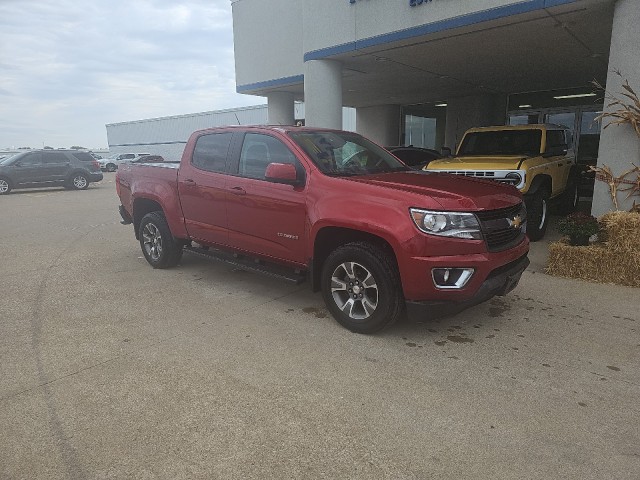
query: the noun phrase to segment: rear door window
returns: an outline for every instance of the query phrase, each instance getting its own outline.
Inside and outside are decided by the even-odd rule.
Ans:
[[[43,152],[43,162],[46,164],[60,164],[70,162],[64,152]]]
[[[197,140],[191,162],[193,166],[201,170],[222,173],[226,172],[227,156],[233,133],[229,132],[218,133],[202,135]]]

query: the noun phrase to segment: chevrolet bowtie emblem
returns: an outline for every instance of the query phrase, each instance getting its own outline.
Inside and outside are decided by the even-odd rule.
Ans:
[[[507,219],[508,222],[510,227],[517,229],[522,225],[522,218],[518,215],[511,219]]]

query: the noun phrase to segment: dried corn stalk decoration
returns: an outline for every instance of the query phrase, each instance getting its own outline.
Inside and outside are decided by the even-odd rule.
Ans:
[[[632,169],[626,171],[618,177],[614,176],[611,170],[606,164],[601,167],[589,166],[589,171],[594,171],[596,175],[595,178],[608,184],[610,195],[616,210],[619,210],[619,206],[617,198],[618,192],[628,192],[626,199],[634,195],[640,195],[640,167],[633,165]],[[635,179],[627,179],[626,177],[634,173],[638,174]],[[629,185],[629,188],[620,188],[620,185]],[[635,207],[635,200],[632,208],[632,212]]]
[[[611,120],[602,128],[606,128],[612,125],[616,125],[627,124],[631,125],[635,132],[640,138],[640,98],[630,85],[628,80],[622,78],[621,72],[617,70],[613,72],[622,79],[622,87],[624,91],[621,94],[623,98],[614,95],[609,92],[596,80],[591,82],[597,89],[602,90],[605,94],[605,99],[609,101],[607,105],[612,111],[604,112],[594,120],[600,121],[606,118]]]
[[[619,97],[608,92],[597,80],[591,81],[594,86],[605,93],[605,98],[608,102],[607,107],[612,111],[606,111],[596,117],[595,121],[610,120],[602,127],[605,129],[612,125],[629,124],[634,130],[638,137],[640,137],[640,98],[630,85],[628,80],[623,78],[620,70],[613,71],[622,81],[621,85],[623,90]],[[633,163],[633,168],[616,177],[608,166],[597,167],[589,166],[590,171],[596,172],[596,179],[608,183],[610,195],[616,209],[619,209],[617,196],[618,192],[628,192],[626,199],[635,195],[640,195],[640,168]],[[631,212],[640,210],[634,201]],[[633,173],[637,174],[634,180],[626,178]],[[627,188],[620,188],[620,185],[627,185]]]

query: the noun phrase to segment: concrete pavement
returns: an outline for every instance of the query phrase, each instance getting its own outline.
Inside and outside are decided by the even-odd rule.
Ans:
[[[555,278],[544,274],[545,243],[533,244],[532,265],[515,291],[443,321],[399,324],[373,337],[353,334],[339,326],[326,311],[320,295],[311,293],[306,285],[294,286],[186,254],[178,269],[152,270],[143,258],[130,226],[120,225],[112,173],[87,191],[27,190],[0,197],[0,240],[2,247],[0,343],[0,479],[63,478],[76,479],[165,478],[263,479],[267,478],[432,479],[637,479],[640,475],[640,296],[637,289]]]

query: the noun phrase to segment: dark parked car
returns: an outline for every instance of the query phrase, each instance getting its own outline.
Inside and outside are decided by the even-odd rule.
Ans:
[[[435,150],[410,146],[395,146],[393,147],[387,147],[387,149],[408,166],[413,169],[420,170],[430,162],[434,160],[442,158],[442,156],[439,152]]]
[[[103,179],[99,164],[89,153],[75,150],[50,150],[34,150],[17,154],[0,160],[0,194],[7,194],[13,189],[59,186],[69,189],[85,190],[91,182],[97,182]]]

